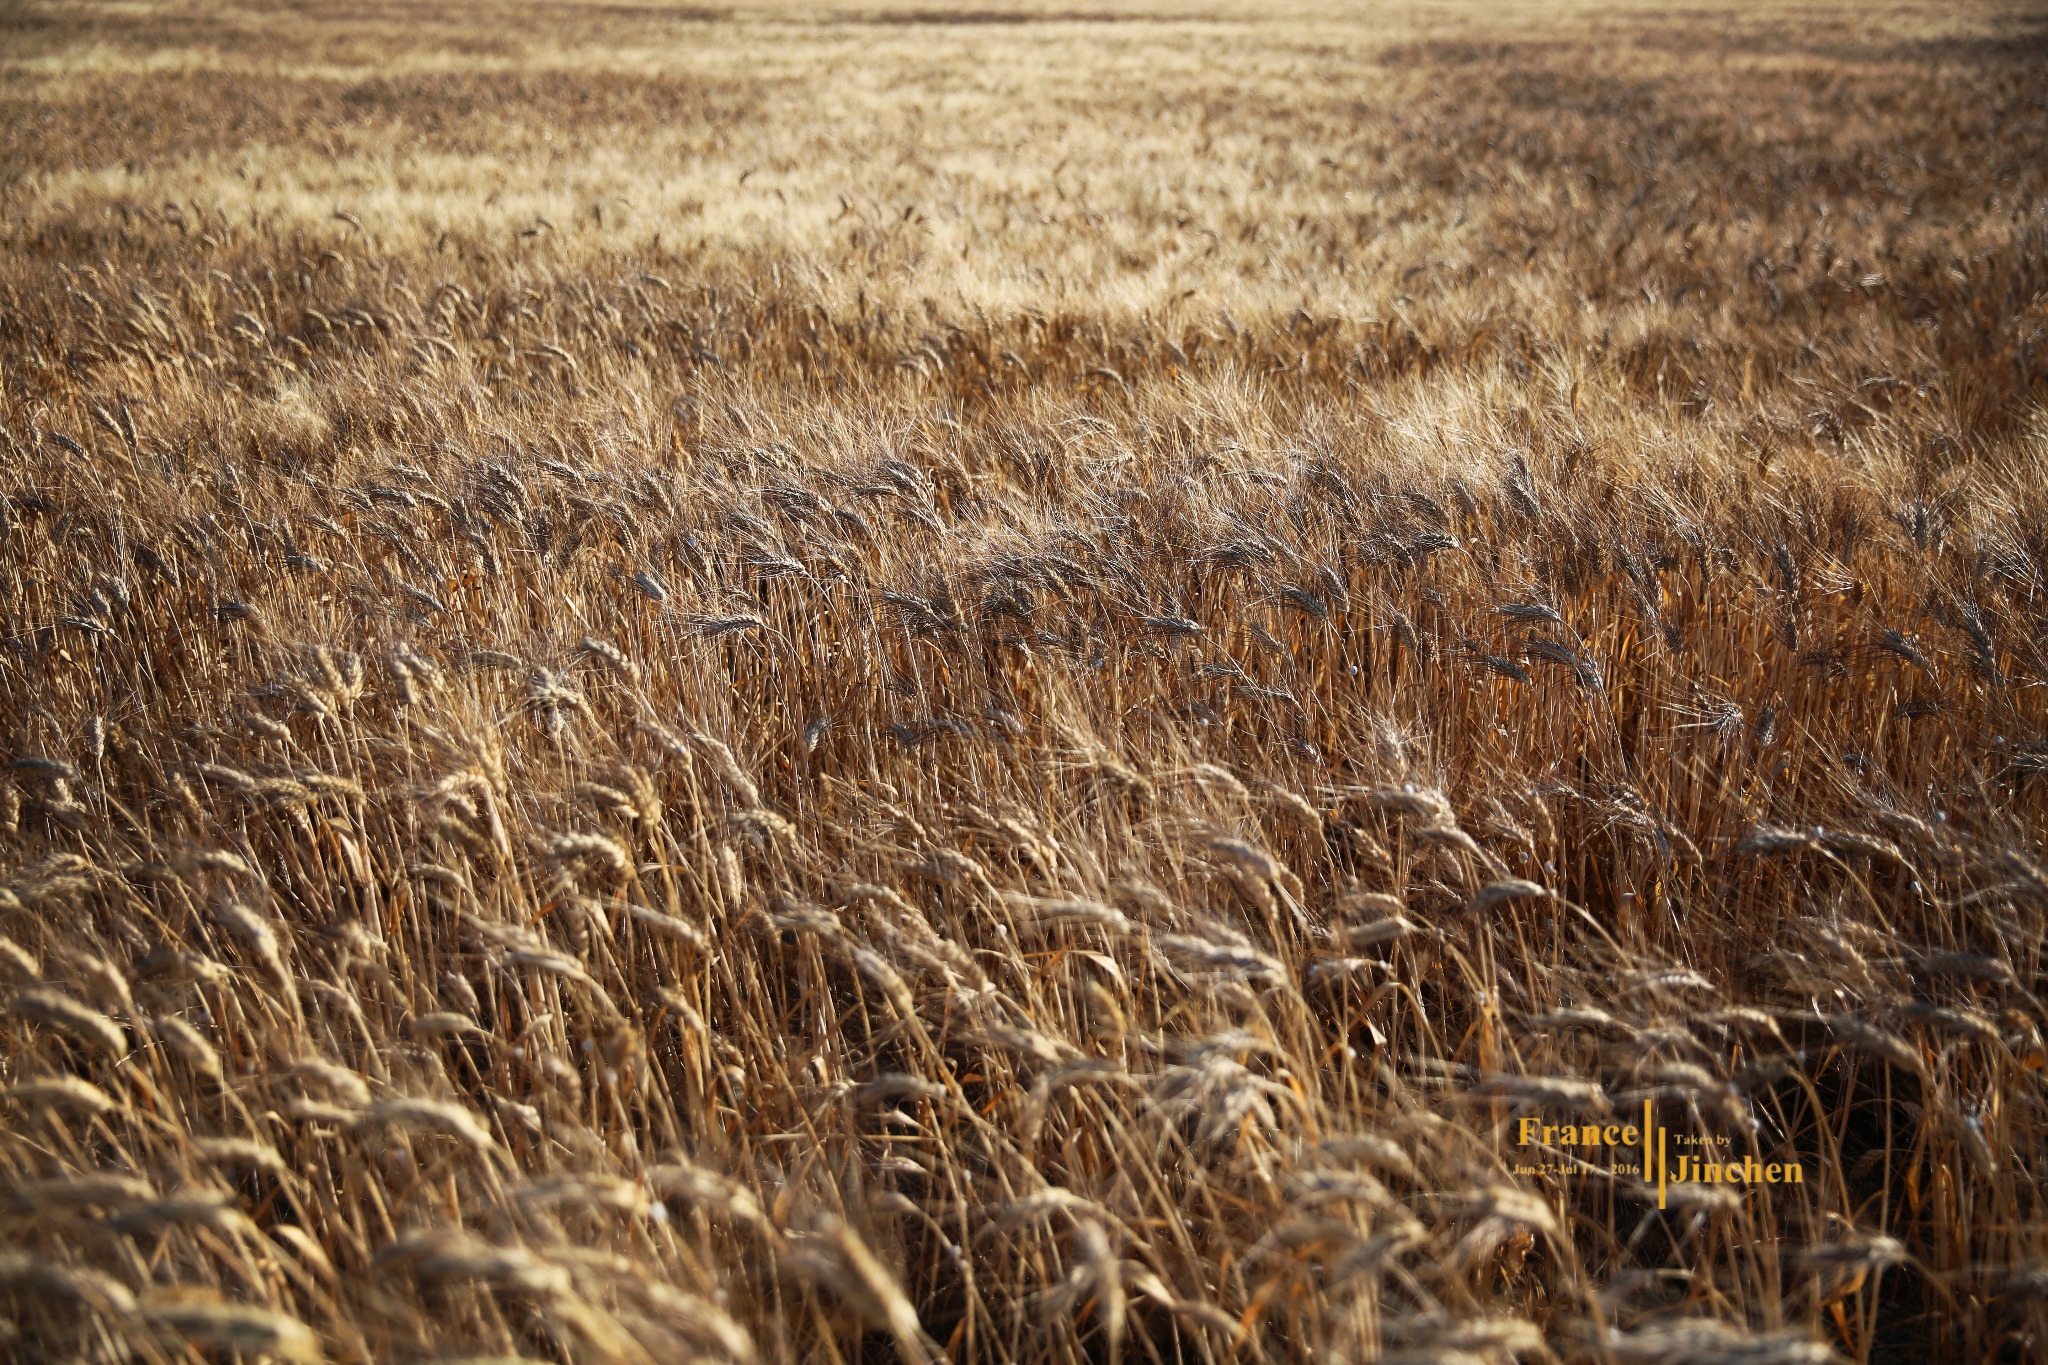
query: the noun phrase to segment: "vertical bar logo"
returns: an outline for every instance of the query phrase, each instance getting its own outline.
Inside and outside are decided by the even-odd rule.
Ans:
[[[1612,1176],[1640,1175],[1646,1186],[1654,1183],[1658,1209],[1668,1209],[1674,1193],[1688,1186],[1740,1187],[1805,1183],[1803,1162],[1760,1162],[1753,1154],[1731,1155],[1729,1136],[1675,1133],[1657,1121],[1654,1100],[1645,1098],[1641,1124],[1551,1124],[1530,1116],[1517,1122],[1517,1146],[1542,1148],[1561,1159],[1548,1163],[1515,1165],[1515,1175],[1559,1175],[1601,1173],[1601,1165],[1580,1152],[1584,1149],[1604,1149],[1617,1155],[1632,1149],[1640,1138],[1641,1164],[1631,1172],[1624,1157],[1605,1171]]]

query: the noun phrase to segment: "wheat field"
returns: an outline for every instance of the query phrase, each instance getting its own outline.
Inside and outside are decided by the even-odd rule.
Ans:
[[[6,1],[0,47],[0,1357],[27,1362],[1444,1362],[2027,1361],[2048,1353],[2048,1014],[2041,999],[2048,904],[2048,25],[2030,5],[1307,4],[672,5]]]

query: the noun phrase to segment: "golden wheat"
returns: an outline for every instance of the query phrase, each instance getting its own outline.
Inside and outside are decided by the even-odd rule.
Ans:
[[[616,6],[203,6],[29,5],[0,16],[0,761],[0,1353],[26,1360],[1246,1360],[1790,1362],[2031,1358],[2048,1338],[2048,1010],[2043,1004],[2048,525],[2048,99],[2040,25],[2024,7],[1441,7],[1406,18],[1350,5]]]

